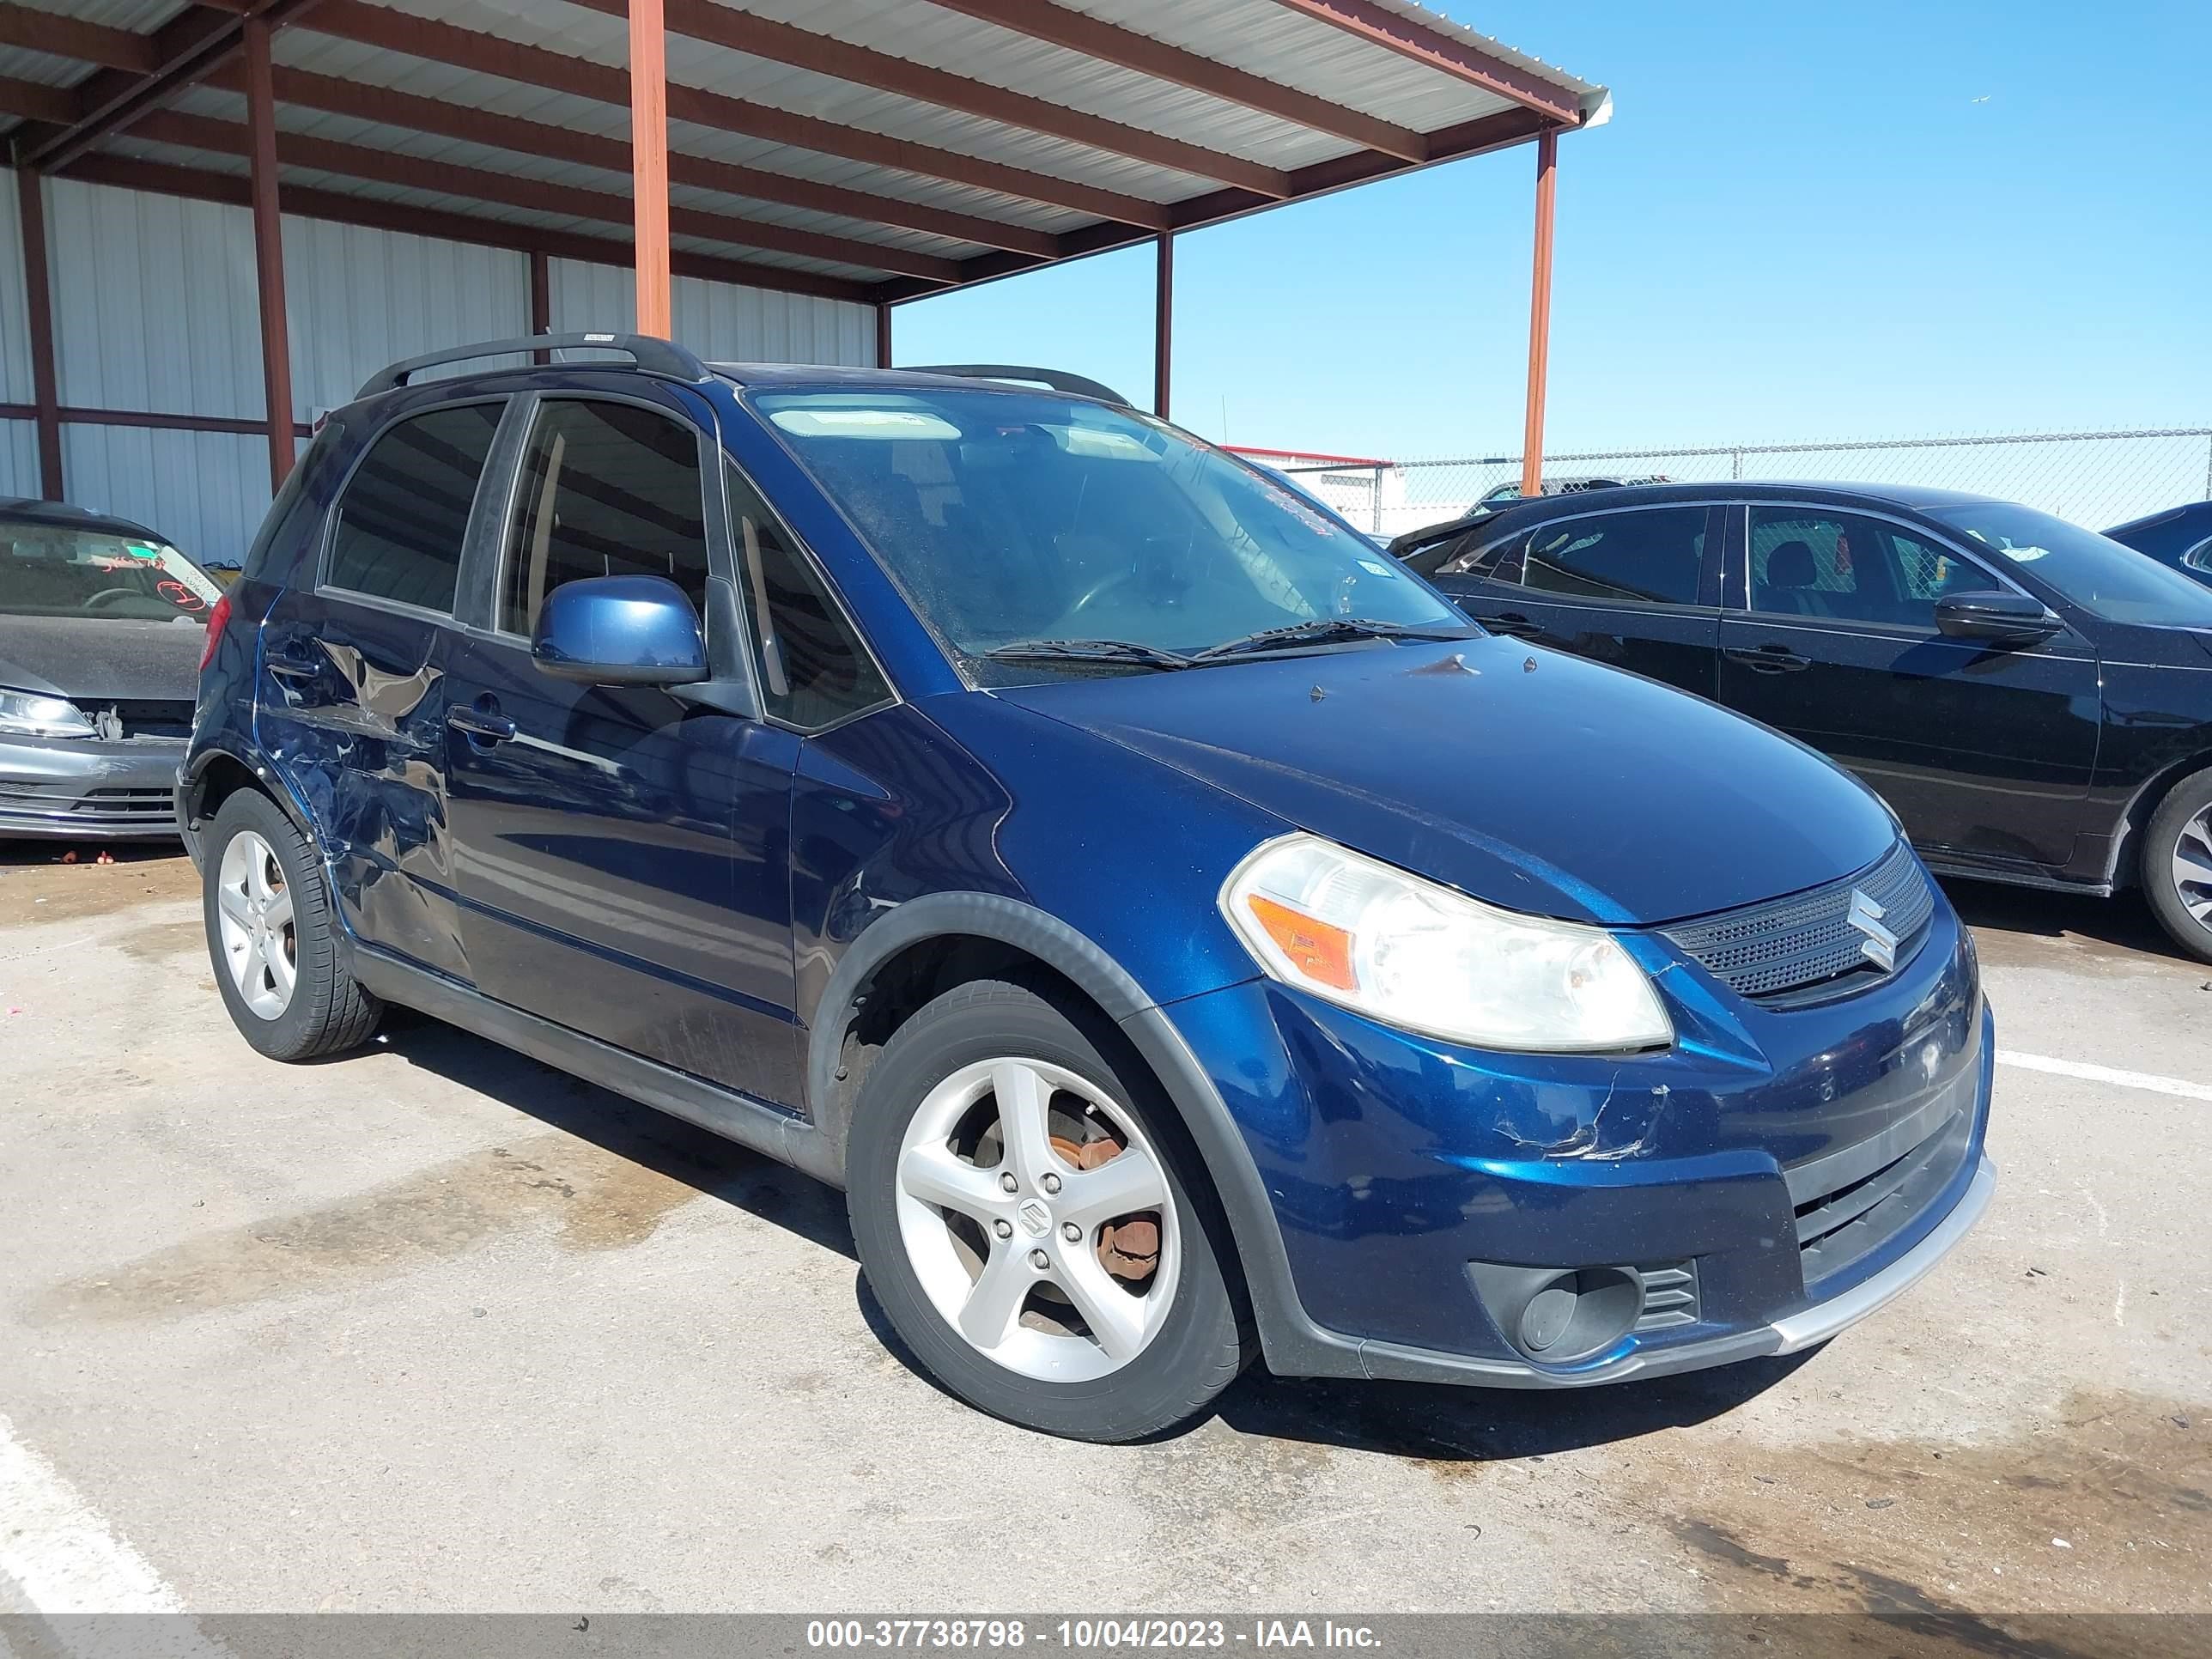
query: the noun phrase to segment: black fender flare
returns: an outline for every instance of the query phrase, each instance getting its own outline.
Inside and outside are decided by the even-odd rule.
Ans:
[[[933,938],[963,936],[991,939],[1033,956],[1065,976],[1112,1018],[1168,1093],[1204,1163],[1232,1234],[1266,1358],[1278,1373],[1359,1375],[1358,1340],[1322,1328],[1306,1314],[1297,1295],[1279,1221],[1253,1157],[1220,1094],[1168,1014],[1099,944],[1055,916],[1017,899],[978,892],[950,891],[906,901],[866,927],[846,949],[810,1021],[805,1079],[810,1113],[842,1170],[847,1125],[824,1121],[823,1109],[835,1100],[842,1041],[860,988],[875,971],[900,951]]]
[[[245,769],[255,784],[283,811],[322,858],[322,845],[313,818],[282,771],[245,753],[240,746],[216,743],[190,754],[179,775],[176,816],[179,833],[196,866],[199,863],[200,849],[197,824],[201,817],[199,806],[209,769],[218,760],[226,760]]]

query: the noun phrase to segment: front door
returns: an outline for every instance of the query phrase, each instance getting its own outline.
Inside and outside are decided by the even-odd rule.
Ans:
[[[788,800],[799,739],[787,730],[698,706],[661,689],[581,686],[538,672],[528,645],[544,595],[565,580],[610,574],[660,574],[684,588],[702,617],[710,574],[728,572],[717,444],[706,404],[672,388],[620,396],[546,396],[535,403],[489,594],[489,629],[469,635],[448,674],[451,816],[470,964],[487,994],[647,1058],[769,1101],[794,1105],[799,1097],[787,872]],[[708,652],[718,665],[739,658],[744,642],[712,637]]]
[[[1488,629],[1544,642],[1711,697],[1715,695],[1719,623],[1717,561],[1708,561],[1710,508],[1702,505],[1664,505],[1578,514],[1541,523],[1486,559],[1447,560],[1433,580]]]
[[[477,498],[505,403],[493,398],[433,408],[398,419],[374,439],[341,489],[330,517],[318,582],[280,592],[262,624],[256,711],[257,740],[313,817],[343,924],[368,944],[459,979],[467,980],[446,815],[447,696],[441,665]]]
[[[2092,647],[2069,629],[2037,645],[2014,649],[1944,636],[1935,627],[1934,604],[1946,593],[2010,586],[1964,551],[1899,521],[1823,507],[1754,504],[1747,509],[1747,560],[1723,624],[1722,702],[1791,734],[1845,765],[1885,798],[1923,851],[2048,868],[2065,866],[2081,828],[2096,750],[2097,721],[2079,715],[2100,699],[2099,672]]]

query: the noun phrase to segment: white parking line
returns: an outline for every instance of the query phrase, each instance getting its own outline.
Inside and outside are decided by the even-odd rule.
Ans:
[[[40,1613],[183,1613],[185,1605],[151,1565],[78,1497],[61,1474],[42,1456],[21,1442],[7,1418],[0,1415],[0,1571],[9,1574]]]
[[[2115,1085],[2194,1099],[2212,1101],[2212,1086],[2166,1076],[2135,1072],[2009,1050],[2000,1049],[1996,1056],[1999,1064]]]

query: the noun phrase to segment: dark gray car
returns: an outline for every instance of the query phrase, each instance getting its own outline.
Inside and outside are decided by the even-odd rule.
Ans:
[[[0,839],[28,836],[82,840],[161,839],[176,834],[171,794],[189,730],[208,617],[222,596],[219,586],[181,553],[142,526],[52,502],[0,501]]]

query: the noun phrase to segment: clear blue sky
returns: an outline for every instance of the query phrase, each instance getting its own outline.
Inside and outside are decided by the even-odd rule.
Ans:
[[[1447,0],[1444,9],[1473,27],[1615,91],[1614,122],[1561,141],[1549,442],[1553,450],[1707,441],[1751,441],[2212,422],[2212,4],[2206,0],[1973,0],[1662,4],[1651,0]],[[1175,416],[1207,437],[1229,441],[1397,457],[1517,453],[1526,342],[1533,149],[1523,147],[1184,235],[1177,242]],[[1152,259],[1148,249],[1121,252],[897,309],[897,362],[1006,360],[1066,366],[1149,396]]]

